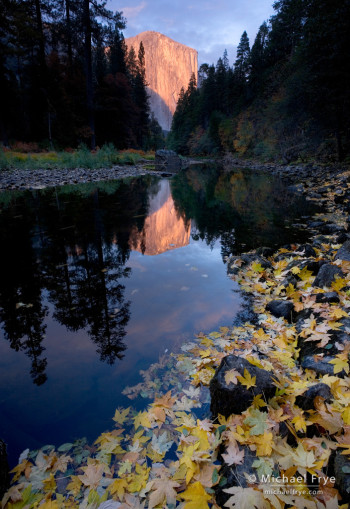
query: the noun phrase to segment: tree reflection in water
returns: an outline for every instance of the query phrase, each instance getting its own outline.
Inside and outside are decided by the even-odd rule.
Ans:
[[[31,375],[34,383],[41,386],[46,380],[47,359],[43,357],[46,326],[44,322],[49,308],[43,304],[43,293],[54,307],[53,318],[72,332],[84,329],[96,345],[100,359],[111,365],[124,357],[126,328],[130,318],[130,302],[124,299],[125,286],[119,280],[129,277],[131,269],[124,267],[130,255],[129,239],[131,230],[141,231],[147,213],[149,187],[157,187],[157,179],[135,179],[127,183],[121,182],[56,190],[51,189],[40,192],[26,192],[12,198],[0,215],[0,226],[4,234],[3,248],[0,253],[1,280],[0,299],[0,315],[4,335],[14,350],[24,352],[31,360]],[[100,204],[100,194],[104,198]]]

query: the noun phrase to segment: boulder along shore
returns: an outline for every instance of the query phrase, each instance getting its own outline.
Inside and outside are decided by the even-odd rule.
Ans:
[[[177,353],[166,356],[142,373],[143,382],[123,392],[132,399],[141,395],[153,401],[142,412],[118,408],[114,417],[116,429],[102,434],[91,448],[83,442],[25,452],[15,470],[14,484],[3,499],[3,507],[8,508],[15,502],[33,500],[38,506],[50,504],[54,507],[84,507],[93,501],[96,507],[111,508],[178,506],[183,508],[210,507],[282,509],[290,506],[311,509],[346,508],[350,498],[350,382],[349,374],[350,330],[350,172],[344,169],[309,175],[309,168],[285,178],[301,193],[323,205],[324,210],[308,221],[309,239],[307,243],[286,245],[277,250],[260,246],[255,251],[227,258],[227,271],[248,297],[254,313],[249,321],[211,333],[198,335]]]

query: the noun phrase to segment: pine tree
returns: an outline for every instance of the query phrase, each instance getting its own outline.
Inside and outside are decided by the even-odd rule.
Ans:
[[[246,31],[244,31],[241,37],[240,42],[237,48],[237,53],[236,60],[234,66],[234,71],[236,79],[241,83],[246,83],[249,76],[250,70],[250,50],[249,39]]]
[[[264,75],[264,71],[266,68],[266,49],[268,44],[269,28],[265,21],[260,27],[251,50],[250,55],[250,71],[249,82],[253,95],[257,93],[261,86],[263,81]]]

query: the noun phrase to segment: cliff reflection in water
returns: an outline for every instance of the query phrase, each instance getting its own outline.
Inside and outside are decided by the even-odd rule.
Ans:
[[[131,233],[130,242],[131,248],[140,252],[146,255],[157,255],[173,249],[183,247],[189,244],[191,229],[191,221],[186,221],[179,213],[176,209],[171,193],[170,184],[168,180],[162,180],[159,185],[159,190],[155,196],[151,197],[149,205],[149,211],[142,232],[135,227]]]

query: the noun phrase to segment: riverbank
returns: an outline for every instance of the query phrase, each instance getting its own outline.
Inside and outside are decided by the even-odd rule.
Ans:
[[[25,169],[3,170],[0,173],[0,190],[14,190],[37,189],[60,186],[71,184],[82,184],[86,183],[121,179],[129,177],[136,177],[144,175],[152,175],[161,176],[162,173],[154,170],[154,165],[147,163],[133,165],[125,165],[113,166],[112,168],[92,169],[79,168],[71,169],[51,169],[33,170]]]
[[[0,171],[0,190],[13,190],[40,189],[71,184],[71,185],[92,182],[114,180],[145,175],[168,176],[167,172],[156,170],[154,161],[141,161],[135,164],[124,164],[103,168],[54,168],[32,169],[20,168]],[[229,171],[235,168],[248,168],[254,171],[275,175],[290,185],[303,183],[310,191],[322,181],[326,182],[349,170],[348,165],[335,164],[329,165],[312,164],[312,163],[289,165],[282,165],[267,163],[263,163],[246,159],[234,158],[230,154],[216,161]],[[192,160],[188,159],[185,166],[211,163],[213,160]]]
[[[305,245],[286,245],[276,252],[262,247],[251,253],[227,259],[228,273],[238,281],[243,292],[250,296],[255,316],[250,322],[196,337],[175,356],[165,357],[143,374],[144,382],[124,392],[132,399],[142,393],[153,402],[139,413],[130,408],[117,409],[114,417],[115,429],[100,436],[92,447],[81,441],[55,448],[49,446],[37,451],[25,451],[15,472],[16,483],[4,502],[19,501],[23,505],[44,507],[93,507],[112,508],[177,506],[189,509],[197,507],[248,507],[281,508],[285,505],[313,508],[346,507],[349,484],[349,368],[348,361],[350,324],[348,320],[350,273],[347,242],[348,208],[350,201],[349,175],[345,172],[334,179],[296,185],[298,191],[324,204],[324,212],[311,219],[308,224],[310,239]],[[211,390],[211,409],[215,419],[209,413],[209,386]]]

